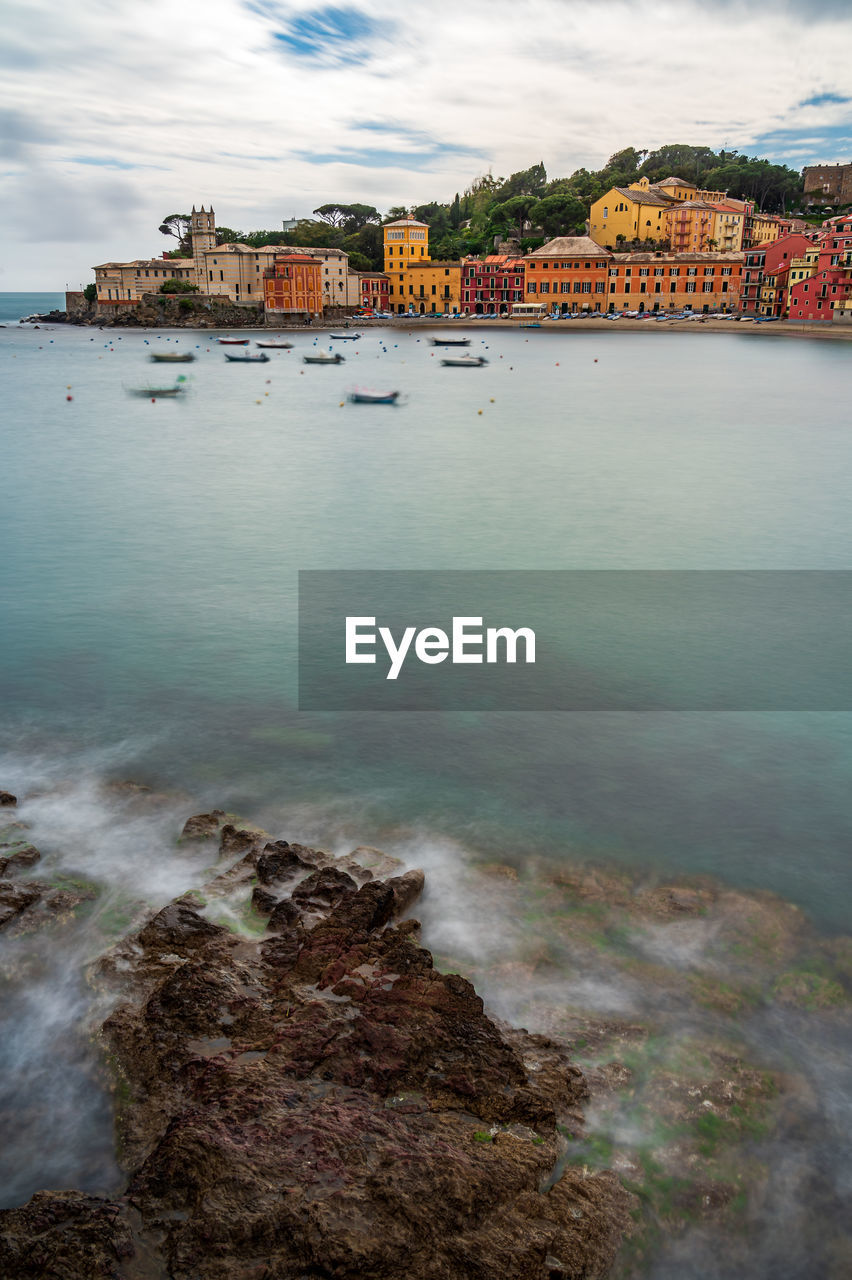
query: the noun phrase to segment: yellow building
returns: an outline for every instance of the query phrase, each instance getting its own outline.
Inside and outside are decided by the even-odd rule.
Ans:
[[[710,240],[725,241],[726,251],[733,251],[734,209],[726,210],[729,216],[721,222],[716,221],[716,204],[728,203],[724,192],[699,189],[695,185],[677,177],[672,176],[652,185],[645,176],[625,188],[613,188],[591,206],[589,235],[596,242],[611,248],[636,241],[653,240],[659,242],[671,239],[670,231],[676,236],[678,251],[705,251]],[[670,223],[671,216],[683,213],[681,217]],[[741,247],[742,235],[736,249]]]
[[[807,250],[804,254],[795,256],[790,261],[789,284],[790,289],[796,283],[804,279],[808,279],[815,274],[819,257],[819,246],[815,246],[811,249]]]
[[[648,239],[659,241],[667,238],[665,215],[675,201],[652,186],[644,178],[627,188],[614,187],[590,207],[589,237],[598,244],[610,247],[618,247],[623,243]]]
[[[429,259],[428,233],[429,229],[427,224],[411,219],[401,219],[385,225],[383,229],[384,255],[384,273],[397,272],[404,270],[415,262],[420,263]]]
[[[755,245],[763,245],[773,243],[778,239],[781,233],[781,228],[778,220],[769,215],[754,213],[752,221],[751,238],[751,243]]]
[[[391,277],[389,306],[398,313],[412,310],[419,314],[449,313],[456,314],[460,311],[462,262],[458,261],[430,261],[422,263],[412,263],[403,273],[395,272]],[[401,289],[405,290],[404,294],[400,294]]]

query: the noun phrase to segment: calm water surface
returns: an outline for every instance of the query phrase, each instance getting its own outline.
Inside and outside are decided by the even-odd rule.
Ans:
[[[422,330],[367,330],[340,367],[304,367],[300,356],[329,338],[306,330],[262,367],[230,365],[208,335],[55,329],[0,329],[4,398],[0,468],[0,786],[29,797],[21,812],[54,869],[95,877],[117,899],[165,902],[204,871],[174,856],[173,834],[188,809],[216,804],[264,822],[281,835],[342,850],[359,843],[424,849],[449,839],[459,859],[489,851],[520,863],[528,854],[625,862],[654,874],[711,873],[736,885],[773,890],[798,904],[828,933],[848,927],[852,720],[849,714],[300,714],[295,707],[296,588],[299,569],[852,569],[852,440],[848,411],[852,346],[751,334],[502,330],[471,325],[471,350],[489,356],[481,371],[444,369]],[[48,959],[33,945],[4,953],[14,1015],[1,1040],[0,1079],[32,1078],[64,1042],[62,1067],[39,1084],[63,1115],[62,1142],[27,1109],[0,1174],[6,1204],[47,1185],[110,1186],[115,1181],[107,1104],[90,1082],[92,1063],[69,1039],[69,1025],[94,1014],[79,975],[109,930],[91,928]],[[188,796],[147,825],[111,808],[100,783],[129,776]],[[127,389],[170,381],[177,370],[147,362],[152,348],[194,350],[190,394],[179,402],[131,397]],[[405,392],[408,403],[397,408],[340,405],[353,385]]]
[[[470,327],[473,351],[485,351],[491,363],[477,371],[443,369],[423,332],[367,331],[338,369],[303,366],[300,353],[329,338],[307,333],[261,368],[228,365],[209,337],[57,328],[0,332],[6,391],[0,495],[0,622],[3,646],[0,692],[9,752],[116,748],[120,771],[175,783],[245,810],[301,803],[327,813],[369,842],[400,822],[443,830],[473,843],[516,847],[519,834],[542,850],[639,861],[670,870],[713,872],[741,885],[770,887],[804,906],[829,929],[845,925],[852,812],[852,722],[848,715],[721,714],[299,715],[294,708],[296,587],[299,568],[850,568],[852,455],[847,414],[850,346],[755,335],[505,331]],[[131,398],[125,388],[172,380],[175,370],[146,362],[152,346],[195,350],[191,393],[182,403]],[[339,405],[355,384],[406,392],[404,408]]]

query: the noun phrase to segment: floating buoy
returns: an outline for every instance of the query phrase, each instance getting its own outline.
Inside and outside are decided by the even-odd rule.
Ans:
[[[66,401],[72,401],[73,397],[71,395],[67,395],[66,397]]]
[[[490,399],[490,403],[494,403],[495,401],[493,397],[491,398]]]
[[[478,415],[481,416],[482,416],[483,412],[482,409],[479,409],[478,411]]]
[[[596,357],[594,360],[595,364],[596,362],[597,364],[598,360]]]
[[[339,402],[339,407],[344,407],[344,402]]]
[[[151,403],[156,403],[156,401],[155,397],[152,397],[151,399]]]

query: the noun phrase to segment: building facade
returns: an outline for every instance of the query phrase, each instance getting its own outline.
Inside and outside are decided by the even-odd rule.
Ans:
[[[461,285],[460,308],[462,314],[510,315],[513,304],[524,301],[525,261],[522,257],[494,254],[480,259],[474,258],[465,259],[461,266]]]
[[[687,309],[696,312],[739,310],[740,303],[740,283],[743,266],[743,255],[732,253],[706,253],[639,252],[614,256],[607,268],[606,307],[601,310],[651,312]]]
[[[322,315],[323,282],[321,260],[308,254],[296,252],[283,253],[279,251],[272,266],[265,270],[263,281],[266,315],[270,318],[315,318]]]
[[[606,310],[607,272],[614,255],[589,237],[557,237],[525,257],[525,301],[545,303],[550,311],[564,313],[589,310],[594,311]]]
[[[844,164],[806,166],[802,172],[804,187],[804,202],[810,206],[841,205],[852,203],[852,162]]]
[[[190,284],[197,283],[194,259],[164,258],[138,260],[123,263],[109,262],[94,267],[98,303],[106,305],[138,303],[144,294],[157,292],[166,280],[180,280]]]
[[[361,272],[349,270],[349,293],[353,306],[366,308],[376,311],[387,311],[389,306],[389,281],[386,274],[375,272]]]

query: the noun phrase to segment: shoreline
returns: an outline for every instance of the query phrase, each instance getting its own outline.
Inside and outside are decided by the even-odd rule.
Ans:
[[[617,331],[709,332],[714,333],[734,332],[738,334],[758,333],[798,338],[847,341],[852,340],[852,327],[778,320],[759,323],[753,320],[709,319],[660,321],[623,318],[613,322],[604,316],[582,320],[544,320],[539,326],[520,319],[451,318],[422,316],[395,317],[378,321],[353,318],[336,322],[328,321],[306,325],[302,324],[209,326],[197,327],[187,324],[135,325],[108,321],[103,324],[48,314],[29,321],[8,324],[9,328],[39,328],[56,325],[103,330],[116,328],[152,332],[163,330],[179,330],[213,335],[226,330],[261,334],[319,332],[332,332],[343,328],[368,330],[386,328],[414,331],[425,327],[458,329],[470,326],[492,330],[531,328],[558,333]]]

